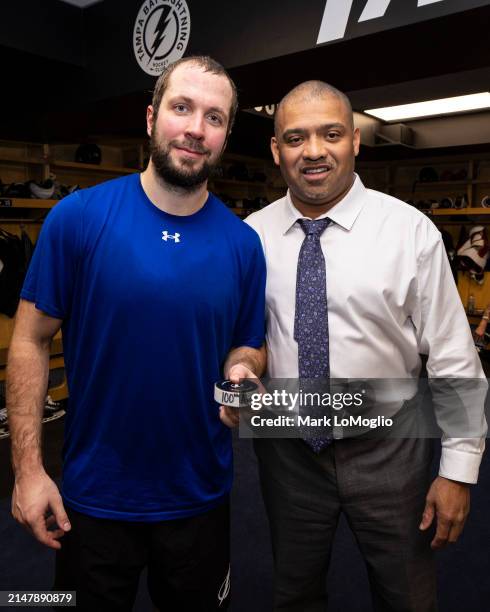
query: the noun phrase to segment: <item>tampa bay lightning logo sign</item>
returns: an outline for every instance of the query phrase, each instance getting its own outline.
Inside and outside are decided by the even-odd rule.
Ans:
[[[191,24],[189,8],[185,0],[147,0],[142,4],[136,19],[133,34],[133,46],[136,59],[141,68],[147,73],[153,76],[159,76],[167,66],[182,57],[185,52],[189,41]]]

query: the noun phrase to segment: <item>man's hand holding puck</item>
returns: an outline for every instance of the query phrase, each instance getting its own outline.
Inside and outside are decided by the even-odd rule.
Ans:
[[[234,384],[239,384],[244,378],[257,379],[256,375],[246,365],[238,363],[230,368],[227,374],[227,378]],[[220,418],[223,423],[229,427],[233,428],[239,425],[239,408],[235,408],[230,406],[222,406],[220,408]]]

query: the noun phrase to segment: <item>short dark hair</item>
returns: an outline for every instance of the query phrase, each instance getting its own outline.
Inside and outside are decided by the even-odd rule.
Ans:
[[[290,101],[297,98],[310,99],[316,99],[329,95],[335,97],[341,101],[346,107],[352,128],[354,128],[354,124],[352,106],[347,96],[337,88],[325,82],[317,80],[312,80],[301,83],[295,87],[284,96],[277,107],[274,119],[274,128],[276,139],[279,135],[279,115],[281,107],[283,107]]]
[[[159,77],[156,82],[153,93],[152,104],[154,111],[154,117],[156,120],[163,95],[168,87],[171,75],[181,65],[187,63],[192,63],[200,67],[205,71],[219,76],[223,76],[228,79],[232,90],[232,100],[230,108],[227,130],[227,134],[230,133],[234,123],[238,107],[238,101],[237,90],[235,84],[228,73],[222,65],[208,56],[189,56],[180,59],[169,65]]]

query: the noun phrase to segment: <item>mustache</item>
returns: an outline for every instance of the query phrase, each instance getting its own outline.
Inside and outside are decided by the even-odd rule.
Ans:
[[[197,141],[187,139],[181,142],[179,141],[171,141],[171,145],[181,148],[184,148],[196,153],[203,154],[209,154],[209,150],[202,145],[202,144]]]

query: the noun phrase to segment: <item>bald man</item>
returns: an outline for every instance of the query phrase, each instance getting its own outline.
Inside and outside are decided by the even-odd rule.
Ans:
[[[287,195],[246,220],[260,235],[267,261],[267,328],[268,374],[271,378],[380,379],[417,379],[421,368],[420,354],[427,354],[429,377],[484,377],[438,230],[425,215],[397,199],[366,188],[354,171],[360,143],[359,130],[354,127],[351,104],[344,94],[324,82],[314,81],[300,84],[281,101],[275,120],[275,134],[271,142],[272,154],[289,188]],[[316,612],[327,609],[326,577],[332,543],[340,512],[344,513],[367,565],[374,607],[378,611],[428,612],[437,609],[433,550],[458,540],[469,509],[469,485],[477,480],[486,430],[482,401],[475,406],[479,438],[465,439],[444,436],[439,475],[430,483],[431,440],[411,438],[371,439],[367,436],[339,439],[329,433],[318,439],[255,439],[263,494],[270,523],[275,567],[275,611]]]

